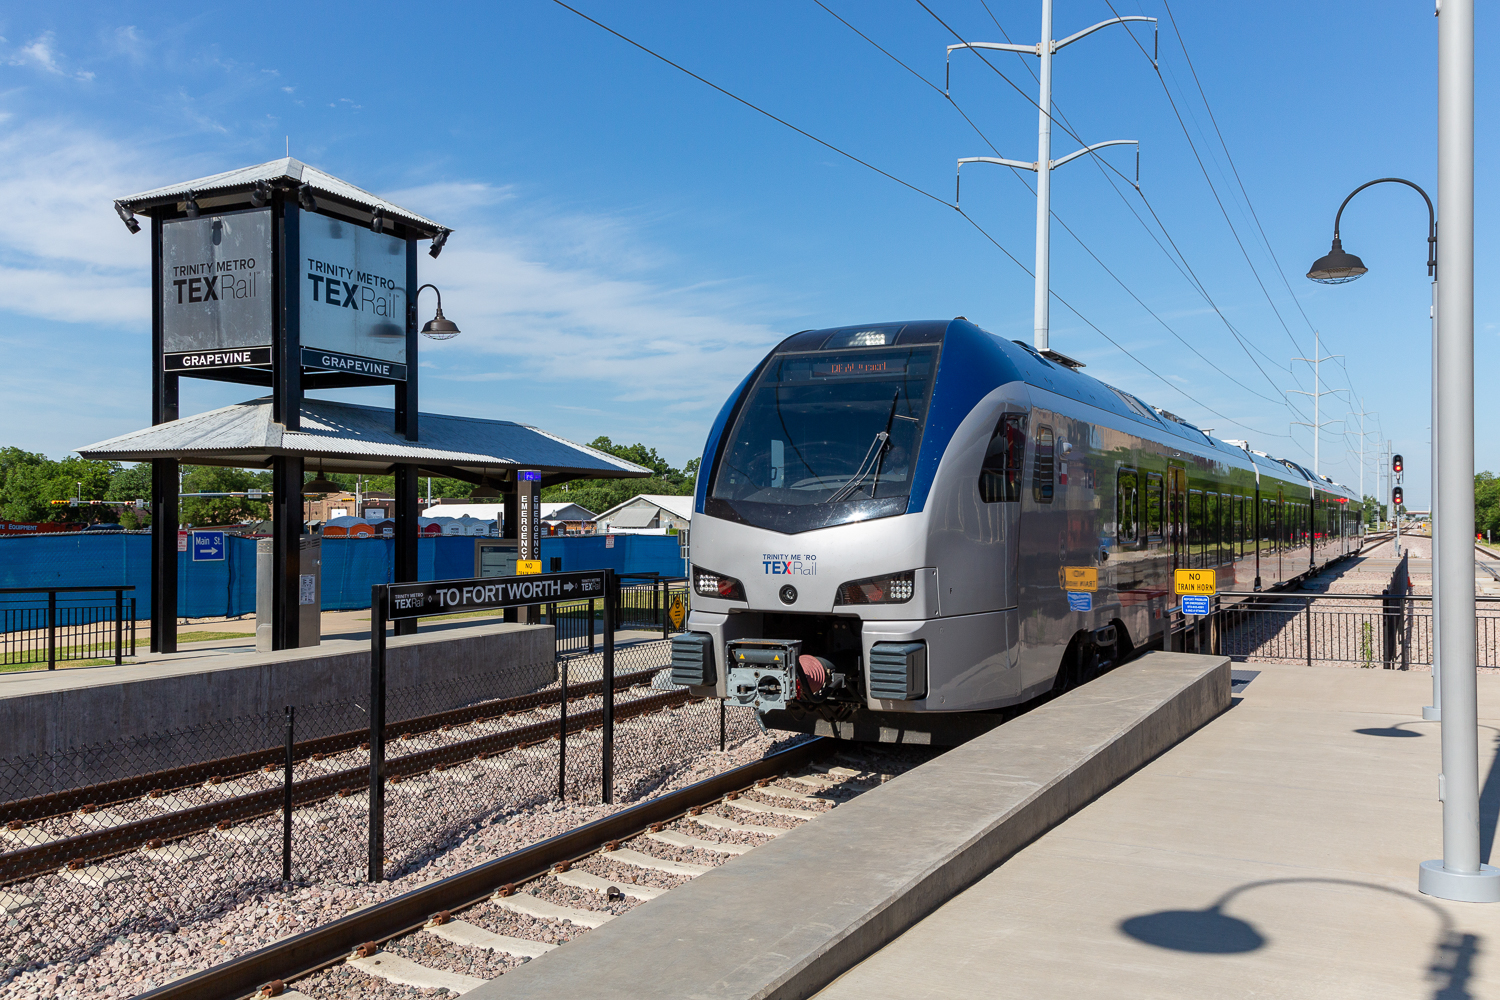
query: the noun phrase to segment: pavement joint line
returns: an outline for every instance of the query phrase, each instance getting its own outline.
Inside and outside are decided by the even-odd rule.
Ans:
[[[520,893],[509,896],[491,896],[492,903],[504,909],[524,915],[544,919],[566,920],[583,927],[596,928],[613,919],[614,914],[598,911],[584,910],[565,906],[545,900],[528,893]]]
[[[607,896],[609,888],[616,888],[626,896],[643,901],[655,898],[666,893],[668,889],[607,879],[589,872],[575,869],[564,872],[552,872],[553,876],[557,881],[573,887],[587,889]]]
[[[347,960],[347,964],[371,975],[397,984],[427,989],[442,988],[458,994],[463,994],[484,984],[487,980],[443,970],[432,969],[390,952],[378,951],[366,957],[352,956]]]
[[[678,847],[697,849],[718,853],[736,855],[743,854],[753,849],[752,845],[739,844],[710,841],[674,831],[661,831],[647,834],[648,838],[658,842]]]
[[[627,848],[619,848],[613,851],[608,851],[600,856],[609,860],[648,870],[653,870],[676,875],[683,875],[694,877],[712,871],[714,866],[694,864],[663,859]]]
[[[558,945],[501,935],[465,921],[453,919],[441,924],[429,924],[423,928],[426,933],[461,946],[497,951],[516,957],[535,958],[555,949]]]

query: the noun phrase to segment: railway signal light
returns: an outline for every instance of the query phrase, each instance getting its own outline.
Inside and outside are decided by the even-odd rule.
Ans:
[[[1393,455],[1392,464],[1392,471],[1397,474],[1401,474],[1403,471],[1403,457],[1399,454]]]
[[[1393,488],[1392,495],[1392,501],[1394,505],[1399,506],[1403,504],[1404,496],[1402,488],[1400,486]]]

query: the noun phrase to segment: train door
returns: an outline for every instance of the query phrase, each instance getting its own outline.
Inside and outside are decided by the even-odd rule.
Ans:
[[[1167,532],[1171,551],[1171,566],[1173,570],[1190,567],[1187,528],[1187,477],[1185,468],[1169,466],[1167,470],[1168,518]]]

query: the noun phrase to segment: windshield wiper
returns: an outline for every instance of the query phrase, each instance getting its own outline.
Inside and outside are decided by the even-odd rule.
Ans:
[[[889,447],[890,433],[895,416],[895,412],[900,396],[900,389],[894,393],[886,424],[883,430],[877,433],[855,474],[846,485],[822,502],[825,503],[840,502],[859,488],[865,478],[873,473],[874,477],[871,484],[871,500],[874,497],[884,456]]]

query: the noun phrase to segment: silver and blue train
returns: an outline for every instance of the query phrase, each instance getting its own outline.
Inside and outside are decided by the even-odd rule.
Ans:
[[[805,331],[785,339],[745,378],[714,421],[702,459],[691,529],[692,607],[686,632],[673,643],[674,680],[756,711],[766,727],[888,742],[956,742],[997,723],[1010,708],[1087,680],[1144,647],[1161,646],[1176,608],[1174,570],[1214,570],[1219,592],[1268,589],[1294,581],[1359,548],[1359,497],[1291,462],[1225,440],[1079,371],[1077,362],[1002,339],[962,318]]]

